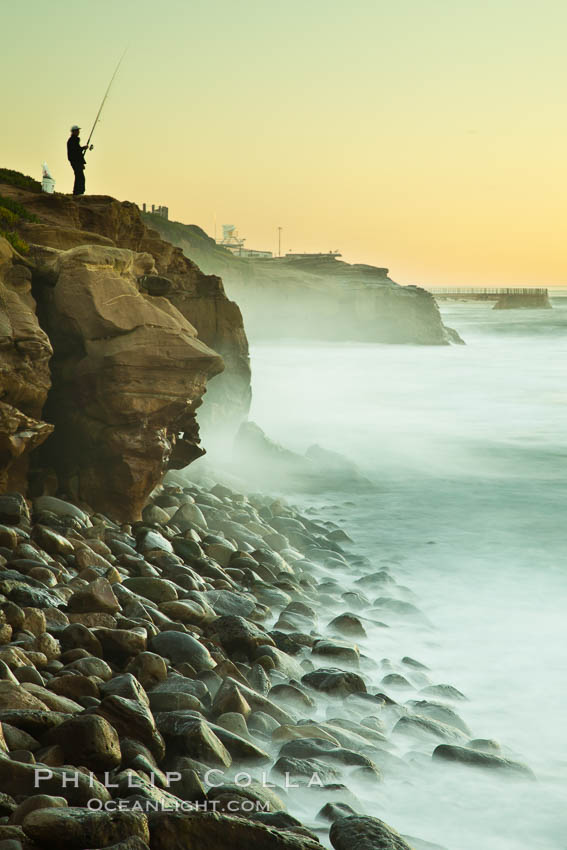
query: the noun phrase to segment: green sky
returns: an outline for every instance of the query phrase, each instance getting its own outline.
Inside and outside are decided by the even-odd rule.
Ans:
[[[69,124],[81,123],[84,141],[114,67],[126,44],[129,50],[95,136],[87,170],[87,191],[135,201],[170,205],[170,217],[212,230],[215,222],[236,224],[250,247],[275,249],[277,226],[282,225],[285,250],[341,250],[347,259],[389,266],[393,278],[403,283],[505,285],[565,284],[566,164],[567,107],[565,103],[567,8],[564,2],[409,0],[231,0],[97,0],[1,0],[3,96],[0,164],[39,176],[43,159],[52,167],[59,191],[70,191],[73,176],[64,156]]]

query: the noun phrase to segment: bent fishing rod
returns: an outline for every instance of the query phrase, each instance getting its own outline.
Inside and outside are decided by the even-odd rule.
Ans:
[[[104,106],[119,69],[128,50],[128,47],[126,47],[115,69],[105,93],[99,109],[86,144],[84,147],[85,151],[94,149],[90,143],[96,127],[98,123]]]

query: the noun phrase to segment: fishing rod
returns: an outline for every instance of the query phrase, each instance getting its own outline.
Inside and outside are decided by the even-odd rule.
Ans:
[[[98,123],[104,106],[113,83],[129,47],[126,47],[115,69],[108,86],[95,119],[94,123],[89,136],[84,150],[92,150],[93,146],[90,143],[96,127]]]

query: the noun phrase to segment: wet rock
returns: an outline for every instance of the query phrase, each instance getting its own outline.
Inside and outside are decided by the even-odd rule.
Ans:
[[[264,645],[273,646],[274,642],[270,636],[254,624],[240,616],[233,615],[221,616],[210,625],[209,630],[212,635],[217,635],[222,646],[229,655],[241,651],[247,658],[255,658],[257,648]]]
[[[221,715],[228,712],[233,713],[237,713],[246,718],[251,714],[251,708],[236,682],[226,679],[217,692],[213,701],[212,710],[213,716]]]
[[[231,757],[239,762],[248,763],[265,764],[271,760],[267,752],[263,750],[247,738],[242,737],[223,727],[209,722],[209,727],[215,734],[230,753]]]
[[[86,806],[90,799],[99,800],[104,802],[110,800],[110,794],[103,784],[85,774],[74,769],[51,767],[41,763],[33,764],[27,764],[13,761],[5,757],[0,757],[0,791],[7,790],[16,797],[20,795],[26,797],[41,793],[51,796],[64,796],[70,805],[79,806]]]
[[[351,815],[337,820],[332,824],[329,835],[332,846],[337,850],[385,850],[412,850],[399,833],[377,818],[357,815]]]
[[[67,675],[58,676],[50,680],[48,684],[48,688],[55,693],[73,700],[77,701],[83,697],[99,698],[99,689],[96,683],[91,679],[82,675],[67,674]]]
[[[204,711],[204,708],[198,698],[188,693],[180,692],[167,692],[163,693],[157,692],[151,692],[149,695],[149,701],[150,707],[153,713],[161,712],[187,710],[194,711]]]
[[[44,703],[47,708],[55,712],[67,713],[72,714],[80,712],[83,707],[71,699],[55,694],[44,687],[36,684],[26,682],[22,685],[26,691],[36,697]]]
[[[407,716],[399,718],[392,731],[396,734],[401,734],[416,739],[434,739],[458,742],[466,742],[467,736],[462,732],[454,727],[430,718],[415,716]]]
[[[320,639],[315,642],[312,649],[313,654],[337,659],[344,663],[354,666],[358,666],[360,655],[358,647],[350,645],[346,643],[324,639]]]
[[[345,803],[326,803],[316,815],[317,819],[329,821],[332,823],[341,818],[357,814],[355,810],[349,805]]]
[[[280,727],[279,722],[269,715],[261,711],[254,711],[247,720],[249,730],[256,734],[259,734],[269,739],[274,731]]]
[[[482,751],[487,753],[491,753],[495,754],[500,752],[501,750],[500,744],[496,741],[491,739],[474,739],[470,740],[468,746],[473,749]]]
[[[150,710],[145,704],[118,696],[112,695],[104,699],[92,712],[104,717],[118,733],[120,737],[130,737],[140,741],[147,746],[158,761],[162,759],[165,753],[165,746],[162,736],[157,730],[154,718]]]
[[[107,579],[101,577],[90,583],[87,587],[77,590],[69,600],[69,610],[75,612],[101,612],[110,614],[114,614],[120,610],[120,606],[110,583]]]
[[[289,683],[287,684],[278,684],[272,687],[268,695],[270,699],[283,703],[297,710],[304,710],[313,708],[316,702],[306,693],[301,689],[295,685]]]
[[[413,687],[409,681],[403,676],[397,673],[390,673],[383,677],[381,684],[387,687],[391,687],[405,689],[412,689]]]
[[[0,525],[0,546],[11,550],[15,549],[18,543],[18,536],[15,530],[9,527],[10,526]]]
[[[293,758],[317,758],[341,764],[375,768],[374,764],[368,757],[350,750],[335,746],[329,741],[318,738],[312,739],[297,739],[286,742],[281,748],[279,752],[280,757],[286,756]]]
[[[0,710],[0,723],[6,723],[24,731],[35,737],[39,737],[47,731],[68,719],[69,715],[63,713],[50,710],[46,708],[44,710],[36,709],[6,709]]]
[[[159,654],[145,651],[141,653],[128,664],[127,671],[136,677],[143,687],[147,689],[167,679],[167,665],[164,659]]]
[[[123,587],[138,595],[158,604],[164,602],[178,600],[178,594],[175,585],[171,582],[163,578],[143,577],[135,577],[126,579],[123,583]]]
[[[463,693],[453,686],[446,684],[439,684],[437,685],[427,686],[420,691],[420,694],[429,696],[458,701],[464,700],[468,699]]]
[[[45,739],[47,743],[60,745],[63,750],[66,762],[70,763],[74,762],[87,767],[96,773],[112,769],[120,764],[121,754],[119,739],[116,730],[102,717],[95,715],[83,715],[71,719],[52,730]]]
[[[228,616],[233,615],[240,616],[245,618],[252,614],[256,607],[256,601],[243,595],[226,590],[214,590],[203,593],[203,597],[214,610],[217,616]]]
[[[316,785],[320,786],[326,783],[332,782],[341,778],[341,772],[322,761],[315,758],[307,758],[303,759],[283,756],[277,759],[272,769],[272,773],[279,774],[286,777],[286,785],[292,781],[304,785]]]
[[[210,698],[207,686],[204,681],[175,673],[171,673],[166,680],[153,687],[151,694],[162,693],[186,693],[194,696],[201,701],[206,701]],[[214,671],[204,671],[204,674],[208,675]],[[191,675],[195,675],[194,671]]]
[[[125,661],[133,656],[145,651],[147,642],[147,633],[145,629],[141,627],[137,627],[132,629],[118,629],[96,628],[95,635],[102,647],[105,656],[120,661]]]
[[[186,850],[190,847],[203,848],[230,848],[230,850],[248,850],[252,847],[256,850],[321,850],[321,844],[305,836],[297,835],[289,831],[270,827],[256,821],[213,812],[205,812],[188,816],[177,813],[149,813],[149,818],[152,850]]]
[[[175,664],[187,661],[198,671],[213,668],[215,663],[206,647],[193,637],[183,632],[171,631],[163,631],[150,640],[150,649],[168,658]]]
[[[0,710],[9,709],[46,709],[45,703],[25,690],[20,684],[15,684],[10,681],[2,680],[0,683]]]
[[[58,796],[51,796],[43,794],[37,794],[21,802],[13,812],[10,817],[10,823],[18,825],[23,823],[24,818],[33,811],[46,808],[64,808],[68,807],[67,801],[64,797]]]
[[[231,755],[206,721],[200,717],[178,712],[171,712],[160,716],[160,730],[168,747],[172,747],[174,752],[192,757],[207,764],[228,768],[232,762]]]
[[[18,525],[23,521],[29,519],[29,511],[24,497],[19,493],[12,492],[10,493],[4,493],[0,495],[0,523],[14,526]]]
[[[194,600],[189,599],[166,602],[160,604],[160,611],[172,620],[191,625],[204,625],[216,619],[217,615],[213,610]]]
[[[356,693],[366,693],[366,686],[362,677],[355,673],[343,671],[337,668],[322,668],[305,674],[300,681],[314,689],[338,698],[347,696]]]
[[[463,732],[467,735],[470,735],[470,731],[467,725],[451,707],[442,703],[425,700],[410,700],[405,704],[410,707],[418,714],[438,721],[444,724],[455,727]]]
[[[264,824],[264,825],[276,827],[283,830],[288,829],[293,830],[297,827],[302,827],[301,821],[284,811],[275,811],[269,812],[260,811],[252,812],[249,816],[250,820],[254,820]]]
[[[72,544],[66,537],[47,527],[42,525],[35,525],[32,530],[31,539],[42,549],[51,555],[67,555],[72,554],[74,550]]]
[[[80,658],[69,663],[64,668],[66,672],[75,671],[87,677],[94,676],[103,680],[107,681],[111,679],[113,674],[112,670],[108,664],[102,659],[88,656]]]
[[[427,666],[420,662],[408,656],[402,657],[402,663],[407,666],[417,670],[426,671],[430,669]]]
[[[250,741],[250,736],[245,718],[239,713],[233,712],[229,712],[219,716],[217,719],[216,724],[239,737]]]
[[[497,771],[532,779],[536,778],[530,768],[522,763],[510,760],[492,754],[451,745],[439,745],[433,752],[433,759],[454,762],[468,766]]]
[[[136,836],[149,844],[149,832],[147,818],[143,813],[123,811],[91,811],[80,808],[44,808],[28,814],[22,823],[25,835],[47,850],[60,850],[61,846],[68,850],[84,850],[89,847],[103,847]]]
[[[48,608],[61,606],[64,602],[56,593],[46,590],[41,583],[29,576],[25,578],[19,573],[11,570],[5,570],[0,576],[0,592],[12,602],[21,607]]]
[[[292,658],[284,651],[270,645],[261,645],[256,652],[256,657],[258,661],[261,657],[268,657],[272,659],[276,669],[280,671],[289,678],[300,679],[304,672],[304,670],[298,662]]]
[[[188,502],[180,507],[173,516],[170,521],[170,525],[177,527],[182,533],[194,526],[204,529],[207,529],[207,522],[201,509],[197,505]]]
[[[285,741],[294,740],[302,738],[319,738],[331,742],[335,747],[339,747],[339,741],[330,733],[319,726],[308,723],[295,726],[284,725],[275,728],[272,733],[272,741]]]
[[[348,637],[363,638],[367,636],[366,632],[359,618],[349,612],[338,616],[331,620],[327,627],[329,630],[337,632]]]

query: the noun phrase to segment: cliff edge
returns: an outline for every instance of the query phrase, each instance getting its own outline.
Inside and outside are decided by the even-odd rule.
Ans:
[[[30,189],[0,182],[0,209],[9,210],[10,231],[0,238],[0,485],[37,494],[58,492],[121,520],[137,519],[148,495],[169,468],[181,468],[202,454],[196,415],[210,379],[214,377],[200,421],[230,421],[235,427],[247,414],[250,397],[250,376],[247,343],[239,307],[227,298],[220,278],[203,274],[197,266],[143,224],[136,205],[101,196],[73,197],[41,194]]]

